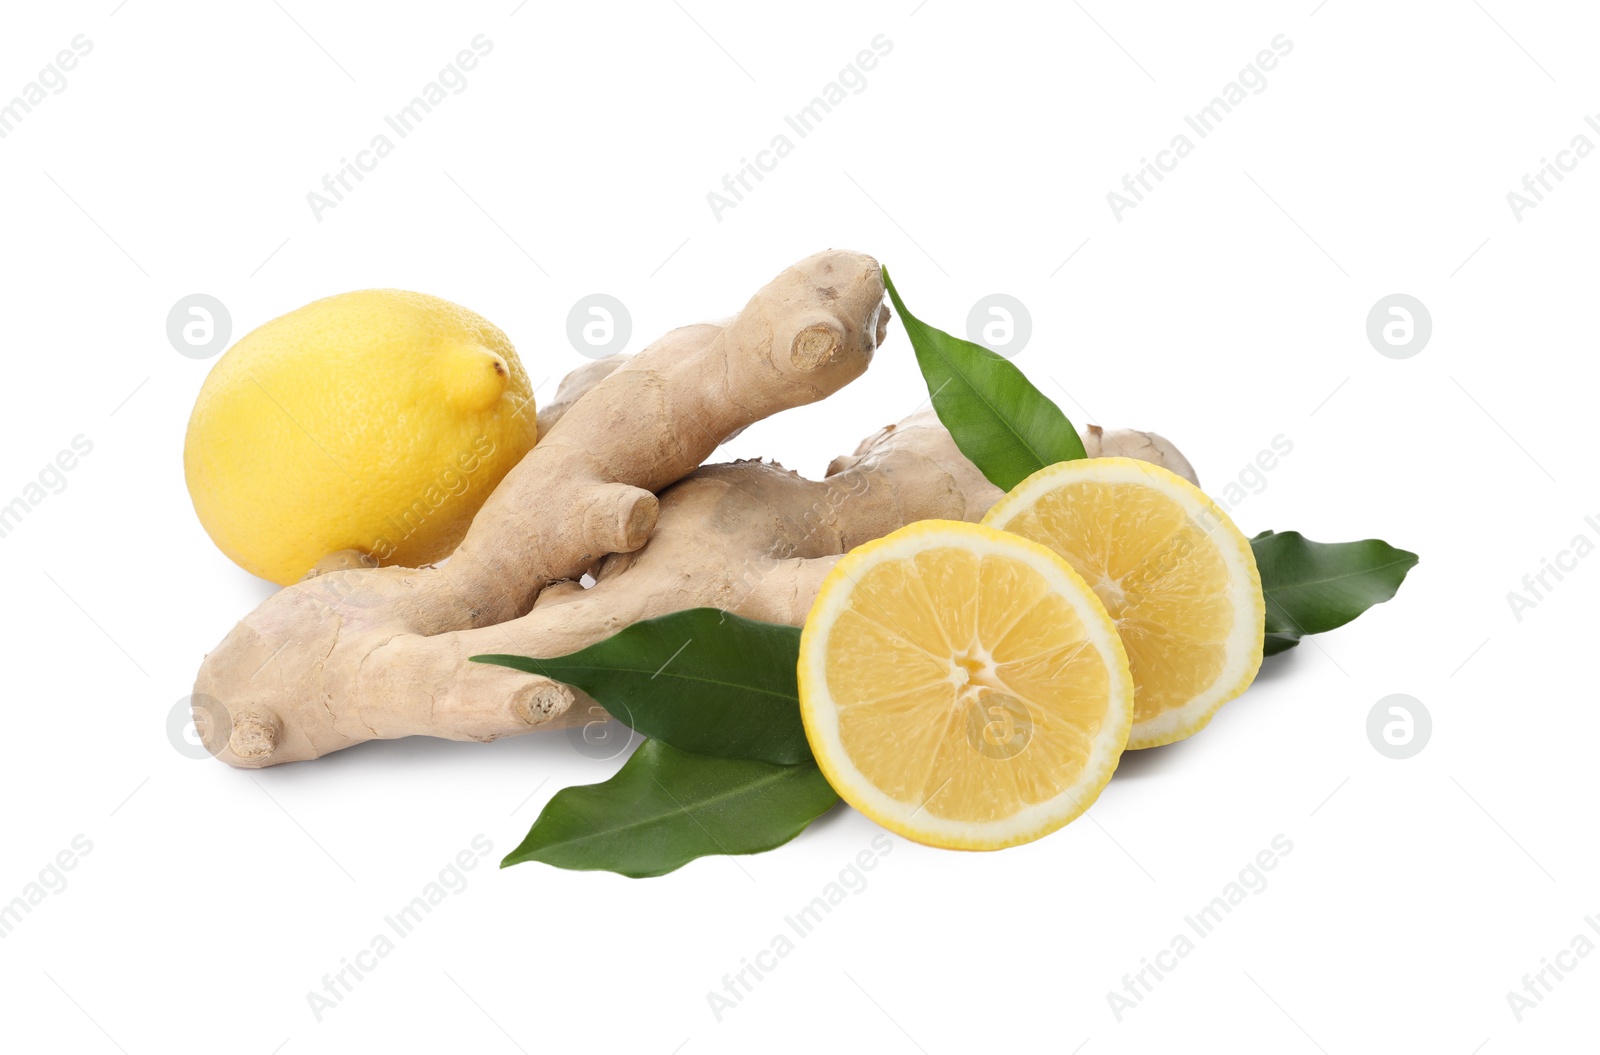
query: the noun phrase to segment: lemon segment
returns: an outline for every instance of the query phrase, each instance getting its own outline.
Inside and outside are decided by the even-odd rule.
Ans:
[[[1034,840],[1070,822],[1092,803],[1111,776],[1131,725],[1134,688],[1125,652],[1101,603],[1067,563],[1043,546],[975,524],[924,520],[855,549],[826,577],[802,633],[798,672],[802,715],[814,756],[834,788],[853,806],[890,830],[927,845],[965,849],[993,849]]]
[[[1205,726],[1221,705],[1242,693],[1254,679],[1262,661],[1265,606],[1251,544],[1219,507],[1194,485],[1161,467],[1126,457],[1072,460],[1044,468],[1022,482],[992,508],[982,523],[1043,543],[1066,559],[1096,593],[1116,625],[1127,653],[1136,689],[1134,721],[1128,748],[1154,747],[1186,738]]]

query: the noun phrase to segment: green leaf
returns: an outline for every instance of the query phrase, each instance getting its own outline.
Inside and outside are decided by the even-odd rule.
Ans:
[[[697,608],[635,623],[607,639],[564,657],[541,659],[502,655],[474,656],[474,661],[501,665],[549,677],[584,690],[615,717],[643,735],[695,754],[789,765],[812,760],[798,705],[797,669],[800,629],[750,620],[711,608]]]
[[[699,857],[715,854],[746,854],[768,851],[790,840],[836,803],[838,798],[815,764],[780,766],[760,762],[691,755],[657,741],[645,741],[610,781],[565,789],[554,795],[517,849],[503,859],[502,868],[531,860],[575,870],[605,870],[636,878],[666,874]]]
[[[1330,544],[1312,542],[1299,533],[1265,531],[1251,540],[1266,601],[1266,655],[1273,655],[1296,646],[1303,635],[1327,632],[1351,621],[1372,606],[1393,598],[1410,569],[1418,563],[1418,556],[1377,540]]]
[[[1072,422],[1009,361],[994,352],[931,327],[910,314],[884,268],[884,282],[914,350],[937,413],[962,453],[996,486],[1008,491],[1037,470],[1057,462],[1085,458],[1086,452]]]

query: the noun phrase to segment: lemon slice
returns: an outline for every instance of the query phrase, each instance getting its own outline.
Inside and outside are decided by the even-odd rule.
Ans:
[[[958,849],[994,849],[1030,841],[1066,825],[1093,802],[1114,771],[1131,723],[1133,684],[1123,648],[1103,605],[1067,563],[1042,545],[975,524],[933,520],[913,524],[849,552],[825,579],[802,633],[798,670],[801,709],[808,740],[825,777],[847,802],[885,827],[920,843]]]
[[[1248,540],[1203,492],[1174,473],[1142,461],[1121,457],[1077,460],[1052,465],[1025,479],[991,509],[982,523],[1043,543],[1064,557],[1094,590],[1115,622],[1129,658],[1136,689],[1134,722],[1128,748],[1155,747],[1183,739],[1204,727],[1222,704],[1242,693],[1254,679],[1262,661],[1265,605],[1254,557]]]

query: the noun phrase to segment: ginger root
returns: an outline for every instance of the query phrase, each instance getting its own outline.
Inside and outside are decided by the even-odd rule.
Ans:
[[[331,564],[345,568],[315,575],[272,596],[234,628],[201,666],[194,691],[195,722],[209,750],[224,761],[247,768],[312,758],[363,740],[417,732],[414,708],[363,688],[385,667],[383,651],[399,638],[413,642],[523,617],[547,585],[577,577],[606,555],[636,551],[650,536],[660,511],[656,493],[691,472],[723,441],[762,417],[826,397],[865,371],[888,323],[878,262],[860,253],[829,251],[809,257],[772,279],[726,324],[698,324],[675,330],[592,384],[582,398],[557,412],[557,422],[487,499],[457,551],[441,566],[420,569],[359,567],[359,556],[336,555]],[[521,714],[550,712],[559,699],[525,699]]]
[[[1197,475],[1188,461],[1170,441],[1157,433],[1122,429],[1107,431],[1096,425],[1089,425],[1082,435],[1087,457],[1129,457],[1159,465],[1199,486]]]
[[[370,739],[418,735],[487,741],[540,728],[554,729],[591,722],[605,712],[576,688],[509,668],[472,663],[469,657],[487,652],[548,656],[568,654],[610,636],[633,622],[692,607],[719,607],[750,618],[796,625],[803,623],[824,577],[844,552],[912,522],[932,518],[977,521],[1001,495],[959,451],[933,411],[925,411],[869,436],[852,455],[835,459],[825,479],[813,482],[766,461],[706,465],[661,493],[659,522],[649,542],[636,552],[612,554],[594,566],[592,588],[569,580],[547,586],[526,616],[500,624],[429,636],[397,635],[372,652],[347,692],[313,717],[320,726],[307,740],[334,750]],[[563,385],[581,387],[606,373],[586,366]]]

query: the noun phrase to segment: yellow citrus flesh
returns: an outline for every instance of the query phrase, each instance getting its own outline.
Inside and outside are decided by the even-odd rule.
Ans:
[[[1068,461],[1045,468],[1021,483],[993,507],[982,523],[1043,543],[1065,558],[1098,595],[1116,625],[1128,655],[1136,689],[1134,722],[1128,748],[1153,747],[1183,739],[1204,727],[1222,704],[1242,693],[1256,677],[1263,655],[1264,601],[1251,546],[1223,511],[1192,483],[1162,468],[1127,457]]]
[[[814,755],[833,787],[854,807],[893,831],[924,844],[961,849],[993,849],[1034,840],[1070,822],[1092,803],[1113,773],[1130,729],[1133,687],[1125,654],[1104,608],[1068,564],[1043,546],[975,524],[924,520],[855,549],[827,576],[803,630],[798,671],[802,715]]]
[[[492,489],[537,441],[537,425],[529,380],[506,334],[479,315],[436,297],[395,290],[368,290],[322,299],[256,328],[222,355],[202,386],[189,422],[184,455],[187,484],[201,524],[221,550],[245,570],[281,585],[296,581],[329,553],[353,548],[386,564],[420,566],[449,556]]]

